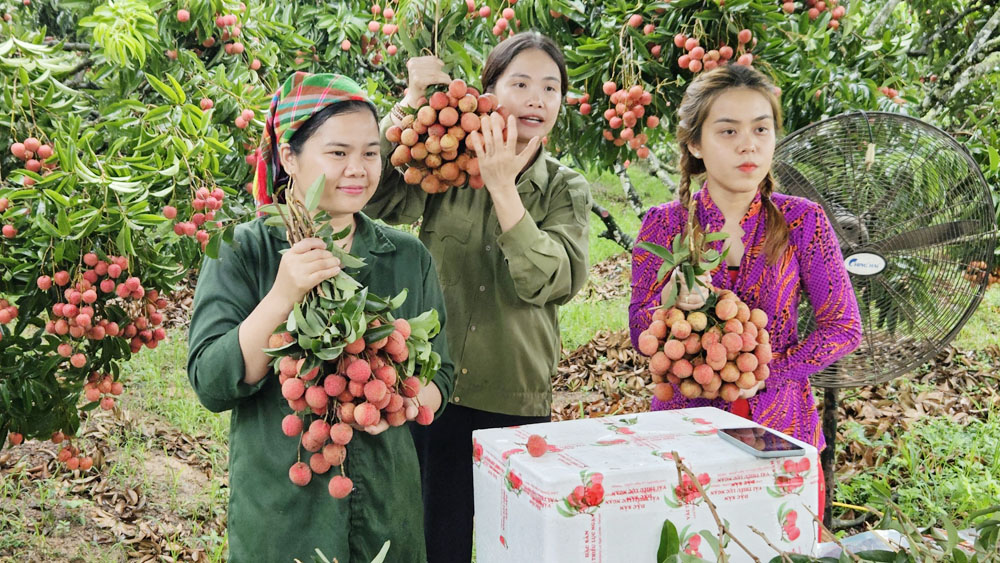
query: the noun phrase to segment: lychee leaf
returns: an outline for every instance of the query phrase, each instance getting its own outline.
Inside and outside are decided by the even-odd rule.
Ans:
[[[384,310],[388,307],[388,302],[382,298],[375,295],[368,294],[364,307],[365,311],[371,313],[379,312]]]
[[[657,552],[657,561],[662,563],[670,556],[679,553],[680,549],[680,542],[677,530],[674,524],[667,518],[662,525],[659,546]]]
[[[338,240],[342,239],[346,237],[350,234],[351,230],[351,226],[348,226],[343,229],[335,233],[331,236],[333,240]],[[321,215],[317,215],[317,218],[324,217],[328,221],[330,217],[325,212],[321,212]],[[322,218],[319,220],[323,220]]]
[[[286,226],[284,220],[280,216],[274,215],[269,217],[264,221],[266,226],[283,228]]]
[[[673,253],[666,248],[657,244],[648,242],[643,242],[636,244],[636,246],[659,257],[665,261],[673,261]]]
[[[387,337],[395,331],[395,326],[392,324],[385,324],[375,328],[370,328],[365,332],[364,337],[365,342],[368,344],[375,342]]]
[[[329,245],[328,248],[332,254],[340,260],[342,268],[347,268],[358,269],[364,266],[365,261],[347,252],[336,245]]]
[[[320,174],[313,183],[307,190],[304,203],[308,211],[316,211],[321,200],[325,189],[325,174]]]
[[[667,295],[661,305],[666,308],[673,307],[677,300],[678,294],[678,288],[676,283],[672,283],[669,290]]]
[[[384,562],[388,552],[391,544],[388,539],[383,545],[379,552],[371,562],[372,563],[382,563]]]
[[[686,285],[689,291],[695,288],[695,284],[700,282],[695,275],[694,268],[687,264],[681,264],[681,270],[683,274]]]
[[[392,298],[389,302],[390,310],[394,310],[399,308],[405,301],[408,294],[408,290],[404,288],[399,294]]]
[[[703,538],[710,548],[709,551],[717,553],[719,549],[719,546],[717,538],[708,532],[703,530],[699,535]]]
[[[438,334],[440,327],[440,323],[437,310],[433,308],[418,316],[408,320],[411,328],[411,338],[415,337],[425,340],[429,340]]]
[[[323,348],[314,353],[316,357],[324,361],[330,361],[339,358],[347,344],[342,343],[334,346]]]
[[[420,378],[425,384],[430,382],[439,369],[441,364],[440,355],[435,352],[431,352],[430,356],[422,365]]]
[[[674,268],[674,264],[664,261],[659,269],[657,273],[657,281],[662,282]]]

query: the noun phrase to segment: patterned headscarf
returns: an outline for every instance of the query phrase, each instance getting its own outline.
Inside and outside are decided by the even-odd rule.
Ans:
[[[265,131],[261,147],[256,152],[256,173],[254,177],[254,193],[259,206],[272,202],[276,186],[287,176],[281,166],[278,151],[280,144],[288,142],[294,134],[310,117],[330,105],[352,100],[372,103],[358,84],[348,77],[332,73],[313,74],[299,71],[288,77],[273,96],[265,124]]]

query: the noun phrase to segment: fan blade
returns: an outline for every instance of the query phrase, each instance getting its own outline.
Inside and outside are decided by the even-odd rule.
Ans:
[[[885,240],[876,246],[883,252],[890,252],[904,250],[911,250],[951,242],[959,238],[980,233],[980,223],[976,221],[959,221],[918,228],[895,235]]]
[[[797,169],[786,163],[775,160],[773,168],[779,184],[783,192],[808,199],[821,205],[827,217],[831,219],[830,223],[842,246],[853,248],[857,246],[858,242],[857,236],[853,236],[844,229],[843,224],[858,223],[857,218],[847,210],[842,207],[827,201]],[[845,217],[850,216],[854,221],[842,220],[831,220],[835,217]]]

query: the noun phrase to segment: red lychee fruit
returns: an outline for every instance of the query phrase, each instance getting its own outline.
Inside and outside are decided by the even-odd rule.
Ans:
[[[290,467],[289,472],[289,477],[291,482],[299,486],[306,486],[311,480],[312,472],[309,466],[302,462],[297,462]]]
[[[353,488],[353,482],[348,478],[341,475],[337,475],[332,477],[329,484],[329,494],[335,498],[342,499],[349,495]]]

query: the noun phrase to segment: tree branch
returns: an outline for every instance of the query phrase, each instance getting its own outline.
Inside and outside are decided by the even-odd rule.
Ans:
[[[64,43],[58,40],[43,41],[44,46],[54,46],[59,45],[64,51],[84,51],[89,52],[92,50],[92,46],[88,43],[72,43],[68,42]]]
[[[928,48],[941,36],[946,32],[950,30],[967,16],[983,7],[981,2],[976,1],[964,11],[954,17],[942,26],[938,27],[927,39],[917,42],[924,46],[918,49],[911,49],[906,53],[910,56],[926,56],[928,53]]]
[[[605,225],[606,229],[604,233],[600,234],[598,238],[604,238],[613,241],[627,251],[631,252],[634,244],[634,238],[630,235],[621,230],[621,229],[610,212],[595,202],[592,205],[591,211],[598,216]]]
[[[371,72],[380,71],[392,85],[397,88],[404,88],[408,85],[404,81],[400,79],[391,72],[386,65],[382,64],[378,65],[377,67],[370,62],[367,58],[361,57],[361,61],[364,67]]]
[[[972,81],[977,78],[995,69],[998,62],[995,57],[989,57],[979,61],[972,66],[967,68],[959,77],[949,94],[949,98],[955,97],[958,93]],[[998,54],[992,51],[987,51],[986,47],[1000,47],[1000,37],[997,37],[986,44],[982,53],[992,55]]]
[[[673,193],[675,194],[677,190],[677,184],[670,175],[670,172],[667,167],[655,154],[651,152],[647,161],[649,166],[649,170]]]
[[[696,487],[709,509],[720,531],[720,556],[722,551],[721,538],[723,534],[730,538],[756,563],[761,563],[761,560],[748,549],[739,539],[734,536],[729,528],[721,519],[714,504],[708,496],[695,474],[681,460],[680,454],[676,451],[672,451],[672,455],[679,472],[682,471],[690,477],[692,485]]]
[[[615,172],[621,181],[623,190],[627,200],[634,213],[641,219],[645,216],[645,210],[641,200],[636,192],[632,183],[626,172],[625,167],[619,164],[615,164]]]
[[[882,9],[871,22],[865,33],[866,36],[871,37],[875,35],[885,24],[889,17],[901,0],[891,0],[885,4]]]
[[[985,71],[980,68],[978,73],[970,67],[975,67],[993,53],[993,49],[1000,47],[1000,37],[991,37],[1000,24],[1000,6],[975,36],[968,49],[959,52],[937,82],[935,88],[928,93],[920,107],[921,113],[926,113],[944,99],[946,90],[950,90],[949,95],[953,96],[960,88],[965,86],[970,81]],[[967,78],[962,82],[962,74],[968,74]],[[961,73],[962,69],[967,69],[965,73]]]

